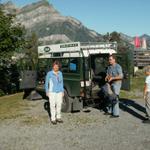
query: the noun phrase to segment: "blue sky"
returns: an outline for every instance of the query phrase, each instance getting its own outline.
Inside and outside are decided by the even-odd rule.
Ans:
[[[150,35],[150,0],[49,0],[50,3],[63,15],[67,16],[71,16],[80,20],[83,24],[89,28],[94,30],[102,34],[109,32],[115,31],[122,32],[129,35],[133,36],[137,35],[148,34]],[[18,6],[23,6],[27,4],[29,4],[33,2],[37,2],[39,0],[11,0]],[[1,0],[3,2],[8,0]]]

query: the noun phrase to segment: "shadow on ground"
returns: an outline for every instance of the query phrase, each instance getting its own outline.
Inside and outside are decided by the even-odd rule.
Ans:
[[[141,120],[145,120],[146,119],[144,114],[146,114],[146,112],[145,107],[144,107],[135,101],[133,100],[121,98],[120,101],[119,106],[121,110],[126,112],[137,118]],[[49,118],[51,117],[50,110],[49,101],[47,101],[49,100],[45,101],[44,105],[44,109],[47,111]],[[101,103],[102,104],[98,105],[95,107],[94,108],[101,110],[99,111],[104,111],[105,113],[105,108],[102,106],[105,106]],[[91,111],[88,109],[87,109],[82,112],[88,113]],[[71,112],[74,113],[76,112]]]
[[[50,107],[50,106],[48,99],[45,103],[44,101],[44,107],[45,111],[47,111],[49,118],[50,119],[51,118]]]
[[[139,119],[144,120],[145,118],[142,114],[141,116],[141,112],[146,114],[146,112],[145,107],[144,107],[133,100],[127,99],[122,99],[124,98],[120,99],[120,104],[119,105],[121,110],[128,112],[130,114],[135,117]]]

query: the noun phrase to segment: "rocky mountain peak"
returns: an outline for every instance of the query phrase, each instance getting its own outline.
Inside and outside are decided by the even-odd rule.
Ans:
[[[18,9],[16,5],[11,2],[13,1],[7,1],[6,3],[2,4],[1,5],[4,10],[5,13],[8,14],[17,14],[15,13],[19,10]]]
[[[93,41],[95,42],[101,38],[101,35],[94,31],[89,29],[83,25],[80,21],[74,18],[69,16],[65,16],[61,15],[61,13],[54,8],[52,4],[51,4],[46,0],[40,0],[40,1],[27,5],[21,8],[17,8],[16,11],[16,23],[20,23],[25,26],[25,27],[29,33],[34,32],[36,33],[40,40],[41,41],[49,40],[49,41],[53,43],[53,42],[58,43],[58,41],[60,42],[75,41],[79,41],[84,42]],[[6,10],[10,10],[10,6],[13,5],[10,1],[9,7],[6,7]]]
[[[42,0],[37,2],[36,2],[25,6],[21,8],[20,13],[29,13],[31,11],[35,11],[39,9],[40,8],[45,8],[46,10],[46,7],[49,11],[49,13],[54,14],[59,14],[59,12],[54,8],[52,4],[48,4],[50,3],[46,0]]]

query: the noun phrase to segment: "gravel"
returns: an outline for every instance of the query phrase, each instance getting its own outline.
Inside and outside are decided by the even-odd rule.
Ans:
[[[84,110],[78,113],[62,113],[64,122],[63,124],[52,125],[49,119],[48,114],[43,107],[45,100],[41,100],[39,101],[29,101],[29,107],[23,111],[24,115],[14,119],[7,119],[0,122],[0,150],[85,150],[89,149],[96,150],[150,150],[150,124],[143,124],[141,119],[145,116],[144,111],[142,104],[142,101],[138,101],[138,104],[131,101],[127,103],[125,100],[121,102],[121,110],[119,118],[110,118],[110,116],[106,116],[99,110],[95,108],[86,108],[90,111]]]

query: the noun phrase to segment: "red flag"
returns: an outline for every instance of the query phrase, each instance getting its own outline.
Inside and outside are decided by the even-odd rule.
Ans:
[[[137,48],[141,47],[141,43],[140,38],[136,36],[134,40],[134,44],[136,48]]]

